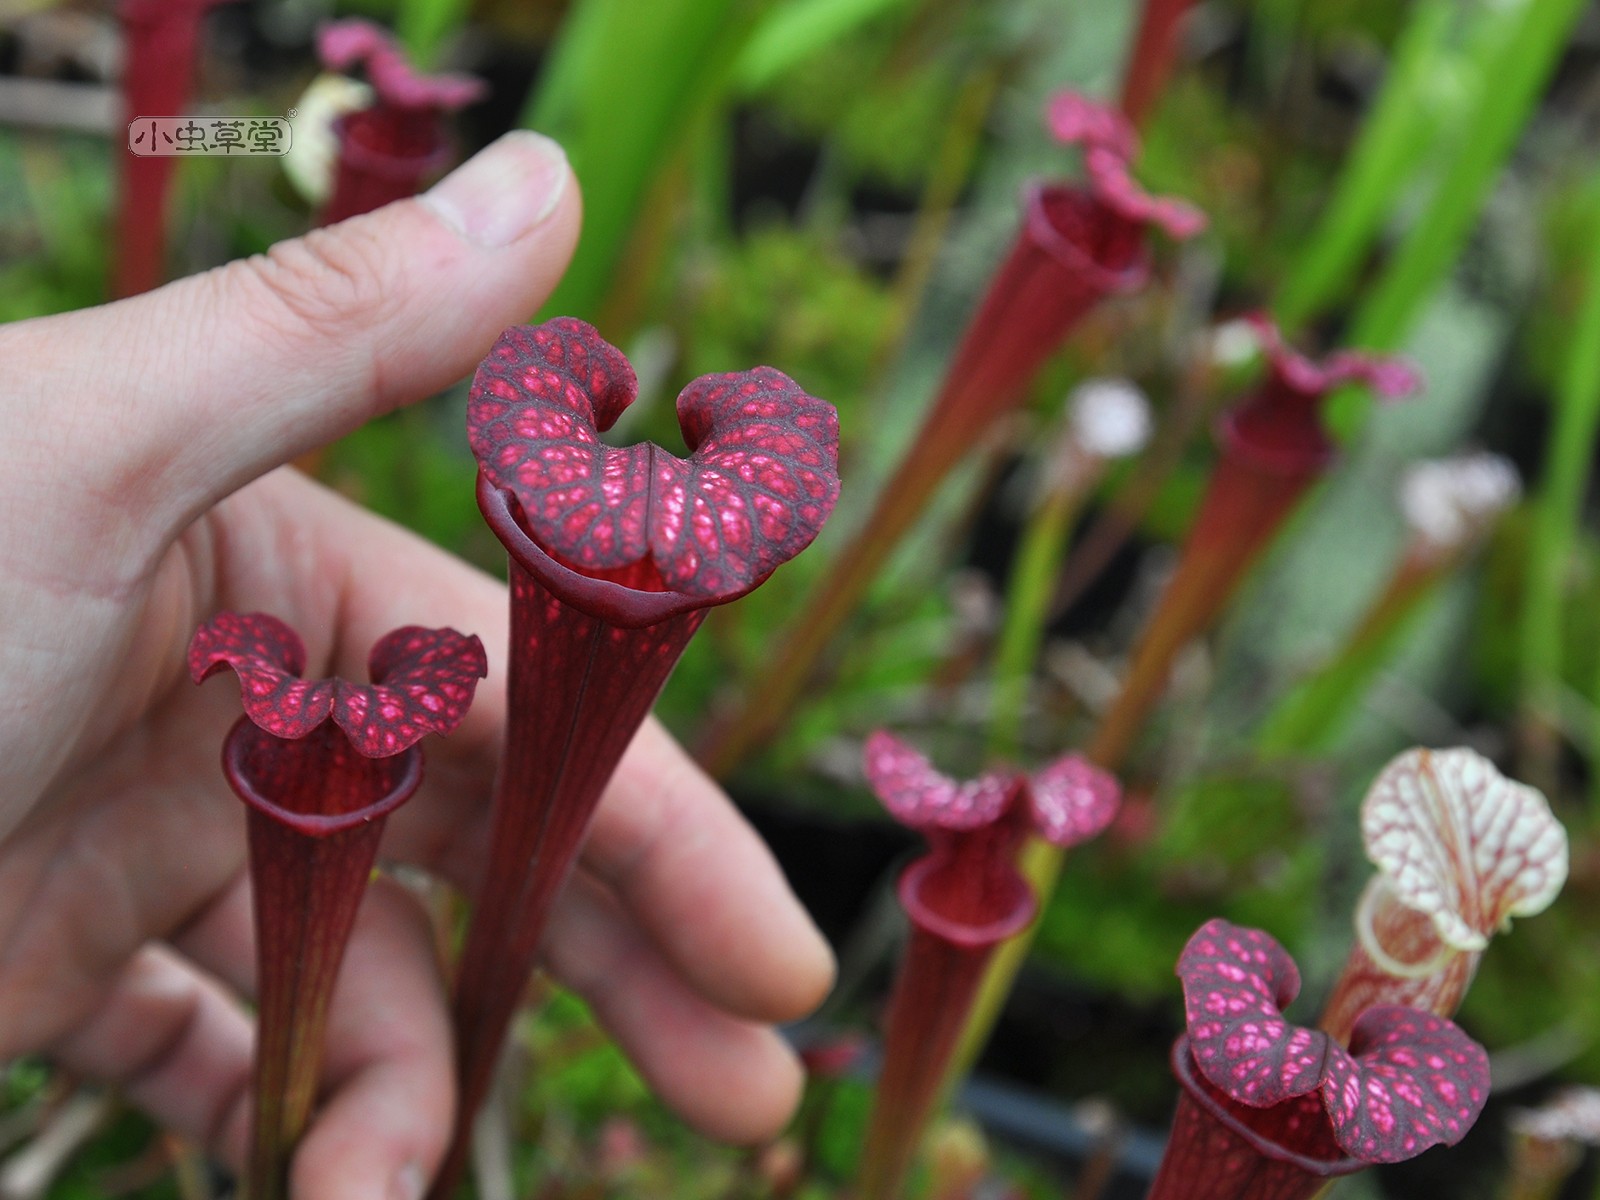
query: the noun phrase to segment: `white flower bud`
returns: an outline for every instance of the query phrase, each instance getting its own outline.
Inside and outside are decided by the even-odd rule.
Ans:
[[[1153,427],[1149,402],[1144,392],[1129,380],[1118,378],[1098,378],[1085,381],[1073,389],[1068,398],[1070,438],[1080,452],[1098,459],[1116,459],[1135,454],[1148,443]]]
[[[1421,461],[1411,466],[1402,477],[1399,496],[1401,511],[1413,534],[1439,550],[1457,549],[1484,535],[1502,513],[1516,503],[1521,493],[1520,479],[1513,465],[1504,457],[1490,453],[1472,453],[1450,458]]]

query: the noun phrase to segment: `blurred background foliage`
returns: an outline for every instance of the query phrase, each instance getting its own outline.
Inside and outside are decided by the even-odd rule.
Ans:
[[[1078,745],[1166,571],[1212,459],[1203,418],[1242,384],[1214,328],[1244,308],[1268,307],[1305,346],[1400,349],[1428,375],[1423,399],[1377,412],[1354,400],[1340,410],[1344,465],[1295,519],[1214,638],[1189,652],[1129,774],[1130,814],[1112,837],[1074,853],[986,1069],[1158,1128],[1171,1110],[1164,1051],[1181,1018],[1171,963],[1190,931],[1213,914],[1270,929],[1301,961],[1311,1011],[1349,946],[1351,906],[1366,876],[1354,815],[1365,785],[1389,755],[1410,744],[1471,744],[1546,792],[1573,836],[1573,876],[1561,901],[1490,951],[1461,1021],[1493,1050],[1513,1098],[1566,1081],[1600,1083],[1600,769],[1600,577],[1592,480],[1600,378],[1600,9],[1571,0],[1206,0],[1191,12],[1176,76],[1147,126],[1139,173],[1152,190],[1193,199],[1212,219],[1195,243],[1163,249],[1152,286],[1102,309],[1039,378],[1028,411],[973,455],[895,558],[782,733],[729,780],[844,953],[842,983],[824,1021],[867,1027],[881,998],[894,921],[884,917],[885,880],[911,843],[889,830],[859,778],[859,742],[879,724],[910,732],[955,774],[981,767],[996,614],[1029,489],[1067,389],[1089,376],[1126,375],[1149,393],[1159,419],[1193,425],[1128,544],[1053,623],[1028,695],[1021,753],[1031,762]],[[1045,97],[1062,86],[1114,94],[1137,12],[1131,1],[996,0],[240,0],[209,18],[199,111],[285,114],[316,75],[309,39],[321,19],[356,12],[393,24],[421,60],[484,75],[493,95],[458,121],[463,154],[520,122],[561,139],[585,189],[586,228],[573,266],[547,310],[591,319],[639,365],[641,395],[616,435],[680,445],[670,400],[693,375],[772,363],[841,409],[846,487],[837,516],[814,548],[744,602],[715,612],[669,686],[659,712],[686,741],[741,688],[760,688],[764,661],[911,436],[970,308],[1016,226],[1020,185],[1075,169],[1041,124]],[[0,319],[64,311],[104,300],[113,192],[115,24],[105,4],[0,0]],[[527,1029],[526,1104],[512,1106],[518,1195],[785,1195],[772,1160],[706,1148],[674,1130],[570,997]],[[1471,446],[1509,455],[1529,490],[1481,555],[1450,574],[1364,663],[1319,693],[1316,722],[1292,739],[1264,737],[1284,700],[1329,670],[1391,571],[1407,536],[1395,492],[1407,463]],[[493,571],[504,569],[473,503],[461,387],[346,438],[317,467],[328,483]],[[271,159],[186,161],[172,217],[172,274],[191,273],[302,231],[312,210]],[[168,1147],[177,1170],[134,1179],[149,1134],[121,1115],[57,1181],[50,1195],[193,1195],[205,1184],[192,1152]],[[838,1102],[795,1136],[815,1139],[824,1183],[847,1169],[859,1096],[845,1083]],[[1452,1197],[1500,1196],[1494,1120],[1479,1134]],[[13,1115],[59,1101],[62,1082],[26,1063],[5,1075]],[[1342,1184],[1341,1195],[1418,1195],[1414,1173]],[[74,89],[84,111],[31,100],[10,85],[29,80]],[[1110,474],[1086,523],[1139,471]]]

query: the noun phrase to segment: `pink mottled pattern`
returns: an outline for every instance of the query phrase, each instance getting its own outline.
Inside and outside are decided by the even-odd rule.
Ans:
[[[1336,1138],[1348,1154],[1372,1162],[1401,1162],[1437,1144],[1454,1145],[1475,1123],[1489,1092],[1489,1066],[1486,1053],[1449,1019],[1398,1006],[1379,1006],[1366,1011],[1356,1024],[1348,1054],[1333,1046],[1321,1092]]]
[[[1015,774],[991,772],[963,784],[936,770],[925,756],[885,731],[875,731],[867,740],[864,759],[867,778],[876,794],[896,819],[915,829],[973,830],[993,823],[1005,813],[1020,783]]]
[[[306,664],[306,653],[300,637],[284,623],[266,614],[240,614],[222,611],[197,630],[188,649],[188,667],[196,684],[228,666],[238,675],[245,711],[257,725],[278,737],[293,739],[304,737],[329,717],[333,703],[333,681],[300,679]]]
[[[477,372],[469,402],[469,439],[486,478],[516,495],[535,540],[580,571],[603,572],[634,564],[648,555],[668,587],[683,594],[724,598],[749,590],[812,541],[838,497],[836,411],[772,368],[698,378],[679,395],[677,411],[690,454],[686,460],[650,444],[613,449],[598,438],[635,397],[636,379],[625,358],[590,326],[573,318],[559,318],[541,325],[507,329]]]
[[[429,109],[445,112],[457,110],[485,96],[488,85],[473,76],[455,74],[425,75],[415,70],[387,30],[362,19],[347,19],[326,24],[318,33],[318,51],[321,62],[331,70],[348,71],[361,66],[380,103],[397,108]]]
[[[1475,1120],[1489,1091],[1487,1056],[1449,1020],[1410,1009],[1388,1006],[1371,1009],[1358,1021],[1348,1053],[1325,1033],[1293,1025],[1281,1012],[1299,991],[1299,972],[1282,947],[1267,934],[1213,919],[1192,936],[1177,964],[1185,995],[1191,1051],[1200,1074],[1232,1100],[1255,1108],[1271,1107],[1318,1091],[1339,1145],[1348,1154],[1368,1162],[1401,1162],[1436,1144],[1455,1144]]]
[[[487,673],[486,655],[479,639],[450,629],[400,628],[384,636],[373,647],[369,661],[371,684],[356,684],[340,679],[307,680],[300,677],[307,659],[302,641],[286,624],[271,615],[222,612],[197,630],[187,654],[191,676],[198,683],[226,667],[238,675],[244,711],[255,724],[275,737],[302,739],[331,716],[359,753],[374,759],[402,752],[429,733],[447,734],[457,727],[471,704],[477,681]]]
[[[1177,972],[1183,984],[1192,1053],[1203,1074],[1231,1097],[1247,1104],[1266,1107],[1317,1088],[1328,1043],[1327,1035],[1290,1025],[1280,1011],[1299,993],[1300,977],[1295,963],[1275,940],[1259,930],[1240,928],[1216,918],[1201,928],[1190,940],[1179,959]]]
[[[1184,240],[1199,233],[1208,224],[1205,215],[1193,206],[1173,198],[1150,196],[1132,177],[1129,166],[1139,156],[1139,141],[1134,129],[1120,112],[1072,91],[1062,91],[1051,98],[1047,110],[1047,122],[1054,136],[1064,144],[1082,144],[1085,169],[1097,198],[1109,208],[1131,222],[1158,226],[1174,239]]]
[[[1120,786],[1114,777],[1077,755],[1067,755],[1033,773],[1028,779],[1028,793],[1031,800],[1034,827],[1039,836],[1059,847],[1070,847],[1101,833],[1115,817],[1121,798]]]
[[[1256,333],[1273,374],[1291,390],[1311,400],[1319,399],[1344,384],[1363,383],[1382,399],[1395,400],[1415,394],[1422,387],[1422,378],[1413,366],[1400,359],[1352,351],[1335,352],[1318,363],[1302,355],[1286,342],[1276,324],[1265,312],[1248,313],[1244,318]]]
[[[868,736],[864,753],[865,773],[874,791],[897,820],[913,828],[927,830],[970,831],[1001,822],[1017,803],[1023,805],[1009,819],[1025,819],[1040,836],[1060,848],[1070,847],[1099,834],[1112,822],[1120,802],[1120,787],[1114,778],[1077,755],[1064,756],[1029,777],[1013,770],[990,771],[964,783],[937,771],[923,754],[881,729]]]

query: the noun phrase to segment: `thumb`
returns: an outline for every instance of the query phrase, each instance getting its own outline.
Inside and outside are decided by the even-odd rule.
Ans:
[[[576,186],[559,145],[535,133],[509,133],[420,196],[274,246],[267,252],[105,307],[26,322],[5,331],[3,359],[24,369],[25,391],[0,400],[20,407],[34,429],[57,430],[62,444],[49,461],[70,464],[79,486],[87,478],[167,537],[243,483],[388,411],[434,393],[471,371],[505,326],[527,318],[549,294],[573,252],[581,214]]]

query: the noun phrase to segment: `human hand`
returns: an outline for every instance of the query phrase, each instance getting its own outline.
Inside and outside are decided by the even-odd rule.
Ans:
[[[552,289],[576,242],[580,201],[560,150],[528,133],[492,145],[429,193],[157,291],[100,308],[0,328],[0,613],[0,1059],[41,1052],[84,1075],[115,1083],[165,1125],[201,1140],[237,1166],[247,1143],[253,961],[242,807],[222,782],[218,747],[238,708],[236,687],[189,684],[183,654],[195,626],[218,609],[270,611],[306,636],[309,674],[364,679],[366,648],[399,624],[449,625],[484,638],[492,671],[462,729],[430,747],[425,787],[389,821],[382,856],[419,865],[470,891],[485,853],[488,801],[503,720],[507,601],[501,585],[281,465],[469,372],[504,326],[526,318]],[[547,937],[547,965],[586,998],[652,1084],[687,1120],[715,1136],[743,1142],[772,1134],[791,1113],[800,1069],[767,1023],[802,1016],[831,982],[831,957],[761,843],[714,786],[658,726],[648,722],[622,762]],[[304,1199],[419,1198],[448,1138],[454,1103],[446,1003],[426,918],[408,892],[379,884],[365,902],[332,1005],[322,1105],[293,1165],[293,1194]]]

